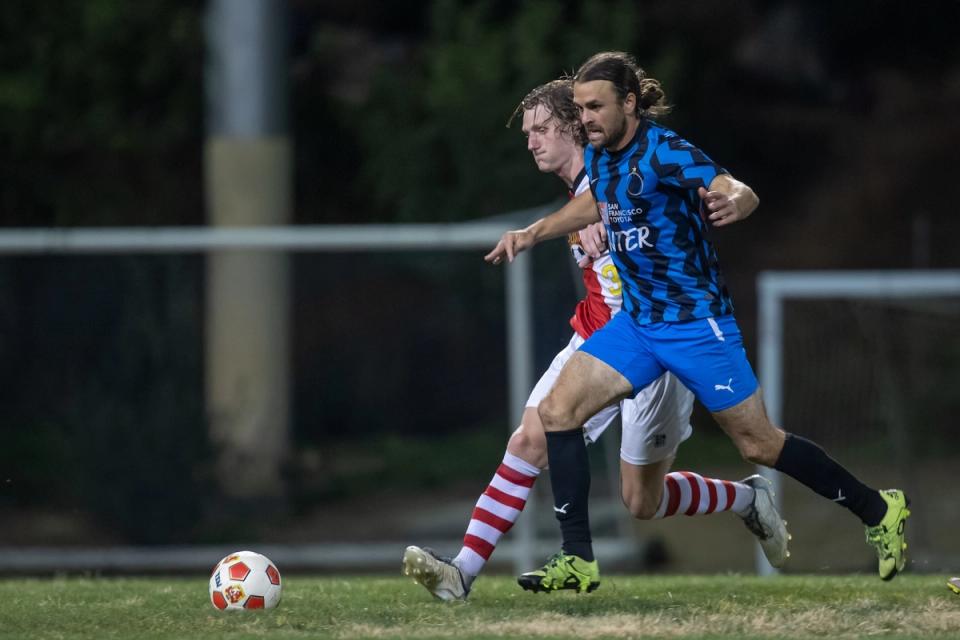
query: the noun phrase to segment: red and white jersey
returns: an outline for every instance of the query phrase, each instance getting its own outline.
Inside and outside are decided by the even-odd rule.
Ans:
[[[622,302],[622,285],[615,267],[608,251],[581,267],[583,280],[586,290],[586,296],[577,303],[574,314],[570,320],[570,326],[585,340],[595,331],[607,323],[613,315],[620,311]],[[571,199],[589,189],[589,179],[585,170],[581,170],[570,193]],[[579,233],[573,233],[568,236],[568,243],[574,259],[579,263],[586,255],[579,243]]]

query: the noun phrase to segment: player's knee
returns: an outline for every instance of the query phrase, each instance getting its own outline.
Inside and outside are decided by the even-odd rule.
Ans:
[[[736,429],[730,431],[731,436],[740,454],[745,461],[766,466],[773,466],[782,447],[783,437],[783,432],[774,426],[765,419],[750,420],[738,425]]]
[[[547,462],[546,441],[542,430],[526,428],[522,423],[514,432],[508,443],[508,452],[528,462],[541,469],[546,468]]]
[[[631,515],[638,520],[651,520],[657,513],[657,509],[660,505],[660,496],[654,495],[649,491],[645,491],[642,483],[635,485],[629,482],[624,482],[620,491],[620,496]]]
[[[624,504],[632,516],[637,519],[644,520],[648,520],[653,519],[659,506],[658,501],[647,495],[642,492],[635,492],[625,491],[622,496]]]
[[[560,431],[571,428],[571,412],[558,401],[552,394],[548,394],[540,403],[538,409],[538,413],[545,430],[546,431]]]
[[[745,462],[753,464],[759,464],[760,450],[754,447],[748,446],[740,446],[739,450],[741,457]]]
[[[742,438],[737,443],[738,449],[742,457],[746,462],[772,467],[776,461],[777,452],[770,447],[766,439],[759,438]]]

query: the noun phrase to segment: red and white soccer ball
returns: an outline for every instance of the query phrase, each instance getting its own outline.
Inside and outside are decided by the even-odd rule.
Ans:
[[[250,551],[238,551],[223,558],[215,567],[209,581],[209,591],[212,605],[220,610],[267,609],[276,607],[280,602],[282,590],[281,576],[275,565],[263,555]]]

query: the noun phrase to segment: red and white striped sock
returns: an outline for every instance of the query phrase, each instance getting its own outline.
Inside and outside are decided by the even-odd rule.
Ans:
[[[752,503],[754,498],[754,488],[739,482],[707,478],[693,472],[681,471],[668,473],[664,478],[664,488],[660,504],[653,519],[659,519],[681,514],[689,516],[729,511],[742,515]]]
[[[504,458],[488,486],[479,499],[473,511],[464,539],[464,546],[454,560],[466,579],[471,580],[478,575],[489,558],[501,536],[510,529],[524,508],[530,491],[540,471],[537,467],[522,459],[505,451]]]

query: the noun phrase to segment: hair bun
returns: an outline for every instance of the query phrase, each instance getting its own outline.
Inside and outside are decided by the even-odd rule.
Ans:
[[[646,110],[660,103],[664,99],[665,94],[658,80],[650,78],[642,78],[639,83],[640,89],[639,103],[642,109]]]

